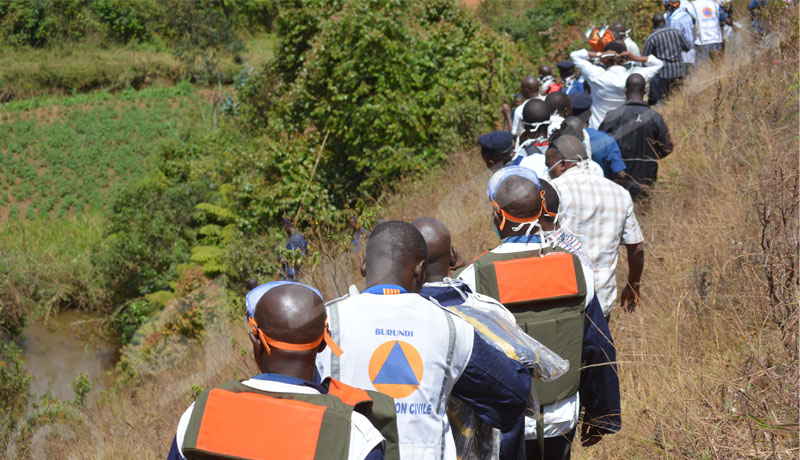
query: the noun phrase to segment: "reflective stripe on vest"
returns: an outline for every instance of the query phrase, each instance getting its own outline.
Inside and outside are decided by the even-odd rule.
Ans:
[[[540,256],[538,250],[513,253],[489,253],[474,262],[477,292],[497,299],[510,310],[523,330],[562,357],[570,362],[570,369],[565,375],[551,382],[533,381],[541,405],[548,405],[576,394],[579,386],[583,337],[586,284],[580,260],[575,256],[558,248],[554,250],[543,250],[544,256]]]
[[[202,393],[195,403],[181,449],[187,460],[212,458],[235,459],[260,459],[289,458],[299,460],[328,460],[348,458],[352,407],[345,405],[336,397],[318,394],[274,393],[256,390],[236,382],[230,382]]]

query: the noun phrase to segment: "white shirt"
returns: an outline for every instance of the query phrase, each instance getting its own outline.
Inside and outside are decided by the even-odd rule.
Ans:
[[[579,418],[580,408],[580,400],[579,393],[557,402],[542,406],[544,426],[544,437],[548,438],[562,435],[567,433],[575,427]],[[542,248],[542,244],[536,243],[504,242],[489,252],[500,254],[520,252],[535,250]],[[586,282],[587,294],[585,304],[587,309],[595,294],[593,278],[591,268],[581,263]],[[458,278],[468,285],[473,292],[477,292],[474,265],[470,264],[461,273]],[[526,439],[536,439],[536,424],[534,419],[526,417],[525,422],[525,433]]]
[[[376,447],[385,441],[380,433],[365,416],[353,410],[351,418],[350,438],[348,460],[362,460]],[[254,379],[249,379],[240,383],[257,390],[270,392],[308,394],[315,395],[321,393],[312,387],[273,381]],[[181,457],[185,458],[181,449],[186,431],[194,408],[193,402],[180,418],[176,434],[176,441]]]
[[[585,83],[590,84],[592,100],[590,127],[597,129],[608,112],[624,104],[626,98],[624,92],[626,80],[633,73],[639,73],[647,81],[654,77],[663,67],[663,62],[653,55],[649,56],[643,67],[638,67],[631,70],[621,66],[612,66],[607,69],[601,66],[592,64],[589,60],[588,50],[582,49],[571,53],[571,59],[584,77]]]
[[[522,112],[525,105],[531,99],[527,99],[522,103],[515,108],[512,115],[512,120],[511,133],[515,136],[519,136],[522,132]]]
[[[624,43],[628,51],[632,54],[636,56],[641,56],[639,48],[637,44],[630,38],[626,36],[624,40]]]
[[[641,244],[643,237],[634,210],[629,192],[619,185],[608,179],[589,174],[579,167],[573,167],[551,182],[560,197],[559,217],[562,227],[573,233],[588,251],[593,263],[596,292],[604,314],[608,316],[616,301],[617,291],[615,272],[620,244]]]

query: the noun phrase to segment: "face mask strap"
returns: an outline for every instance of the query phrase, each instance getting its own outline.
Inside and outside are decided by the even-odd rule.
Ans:
[[[326,317],[325,327],[322,336],[318,339],[309,343],[299,344],[288,343],[276,340],[269,337],[260,329],[255,321],[252,317],[248,317],[248,324],[253,327],[253,332],[258,335],[268,354],[271,353],[270,345],[277,349],[292,351],[309,351],[318,347],[324,340],[335,356],[340,356],[343,352],[340,347],[336,344],[330,336]]]

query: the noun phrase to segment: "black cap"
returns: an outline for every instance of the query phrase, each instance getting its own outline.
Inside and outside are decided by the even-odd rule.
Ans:
[[[513,136],[511,132],[507,131],[493,131],[479,137],[478,142],[481,148],[481,155],[496,156],[507,154],[513,147]]]
[[[590,108],[592,104],[592,96],[584,92],[578,92],[570,95],[572,105],[573,113],[579,113],[584,111]]]
[[[575,67],[573,62],[569,60],[566,60],[558,62],[557,67],[560,71],[566,71]]]

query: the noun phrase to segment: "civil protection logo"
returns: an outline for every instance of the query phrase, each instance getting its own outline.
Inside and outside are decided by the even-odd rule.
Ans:
[[[423,361],[418,351],[409,343],[397,340],[385,342],[376,348],[369,361],[369,374],[370,380],[377,391],[388,395],[396,399],[409,396],[419,387],[423,373]]]
[[[705,7],[702,12],[704,17],[709,18],[713,17],[712,16],[712,12],[711,8],[707,7]]]

